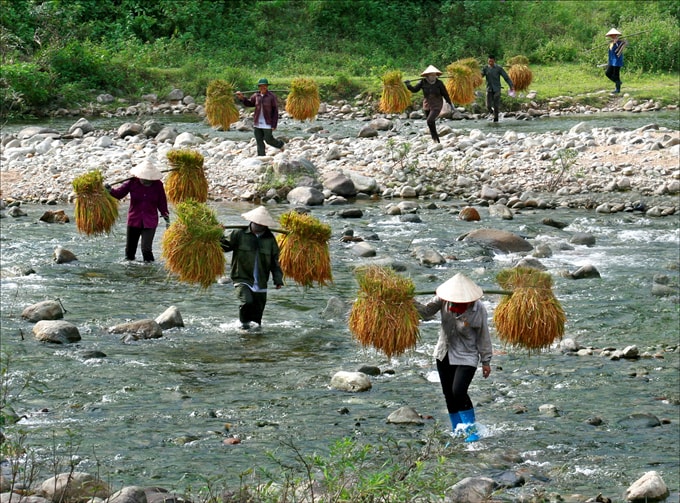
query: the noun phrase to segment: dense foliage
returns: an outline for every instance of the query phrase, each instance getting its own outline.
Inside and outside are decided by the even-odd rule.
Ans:
[[[0,0],[0,51],[2,55],[2,74],[0,78],[0,104],[4,113],[26,112],[36,107],[76,105],[89,102],[99,92],[131,97],[151,92],[161,93],[176,85],[196,97],[204,96],[208,82],[219,77],[241,88],[250,86],[262,72],[282,77],[327,76],[322,93],[354,93],[351,77],[371,77],[377,79],[388,69],[400,68],[411,75],[431,63],[443,67],[457,59],[472,57],[483,61],[488,53],[495,53],[500,60],[523,53],[534,64],[576,63],[593,64],[607,62],[605,32],[613,26],[631,36],[625,63],[631,71],[679,72],[680,39],[678,25],[680,4],[674,0],[530,0],[269,0]]]

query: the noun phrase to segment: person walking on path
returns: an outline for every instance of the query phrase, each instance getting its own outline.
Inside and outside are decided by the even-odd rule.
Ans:
[[[134,260],[139,241],[141,236],[141,249],[144,262],[155,262],[152,247],[154,238],[159,221],[159,213],[166,222],[166,228],[169,224],[169,214],[166,195],[162,181],[162,173],[152,162],[147,160],[132,168],[130,172],[134,177],[126,181],[120,187],[112,188],[108,183],[105,187],[115,199],[119,200],[130,194],[130,204],[127,219],[125,258],[130,261]]]
[[[261,327],[263,314],[267,300],[267,286],[270,274],[276,289],[283,287],[283,274],[279,262],[279,248],[276,240],[270,228],[277,225],[275,221],[262,205],[248,212],[241,215],[250,224],[246,227],[233,230],[228,235],[221,238],[221,247],[224,252],[233,252],[230,275],[236,290],[236,295],[240,302],[239,311],[239,318],[242,330],[249,330],[252,322],[257,323],[257,328]]]
[[[494,55],[489,55],[488,60],[488,65],[482,68],[482,76],[486,78],[486,105],[489,114],[493,114],[493,121],[498,123],[501,99],[501,85],[500,78],[503,77],[510,89],[510,91],[514,91],[514,86],[512,81],[508,75],[502,67],[496,64],[496,59]]]
[[[273,133],[277,128],[279,116],[277,98],[275,94],[268,90],[269,83],[266,78],[261,78],[258,82],[258,92],[254,93],[250,98],[246,98],[240,91],[236,93],[237,97],[245,107],[255,107],[253,121],[254,131],[254,135],[257,145],[257,156],[265,156],[265,142],[269,145],[284,151],[284,142],[274,137]]]
[[[422,78],[412,87],[410,79],[404,82],[407,88],[412,92],[417,92],[422,90],[424,98],[423,105],[424,111],[428,112],[426,121],[432,138],[436,143],[441,143],[436,128],[435,122],[442,110],[444,100],[452,107],[452,103],[445,85],[438,77],[443,73],[431,64],[421,74]]]
[[[482,289],[462,273],[458,273],[438,287],[433,298],[426,304],[416,304],[419,313],[423,319],[428,319],[440,311],[441,322],[438,341],[434,353],[441,385],[454,434],[463,433],[466,442],[472,442],[479,439],[479,434],[475,425],[476,418],[473,404],[467,392],[480,361],[482,366],[482,376],[487,379],[491,372],[492,346],[489,333],[486,309],[480,300],[483,294]]]
[[[624,64],[623,52],[626,45],[627,45],[627,41],[619,38],[621,34],[618,30],[613,28],[605,36],[610,38],[608,53],[608,63],[604,74],[613,82],[615,83],[615,89],[612,93],[620,93],[621,86],[620,71]]]

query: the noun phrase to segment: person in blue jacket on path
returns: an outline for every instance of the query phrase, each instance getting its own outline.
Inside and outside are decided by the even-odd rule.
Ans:
[[[626,45],[627,45],[627,41],[619,38],[622,34],[613,27],[606,35],[610,40],[608,52],[608,63],[606,69],[605,74],[611,81],[615,83],[615,89],[612,93],[620,93],[621,86],[620,71],[624,64],[623,52]]]

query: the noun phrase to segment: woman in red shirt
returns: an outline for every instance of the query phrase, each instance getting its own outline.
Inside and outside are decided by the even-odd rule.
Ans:
[[[127,260],[135,260],[136,250],[141,236],[141,249],[144,262],[154,262],[154,256],[152,250],[152,245],[159,219],[159,213],[169,225],[169,214],[166,195],[161,179],[162,175],[160,171],[152,162],[147,160],[131,169],[132,178],[116,188],[106,187],[113,197],[120,200],[129,194],[130,200],[127,221],[125,256]]]

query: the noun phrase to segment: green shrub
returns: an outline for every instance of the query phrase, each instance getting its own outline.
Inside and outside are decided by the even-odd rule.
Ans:
[[[19,112],[46,105],[50,99],[51,78],[47,72],[41,71],[37,64],[33,63],[16,63],[18,64],[3,65],[0,80],[0,106],[3,111],[14,110]]]
[[[581,50],[576,42],[572,37],[565,36],[561,36],[549,40],[538,48],[530,57],[530,61],[540,64],[548,64],[558,62],[575,62],[579,60]]]

